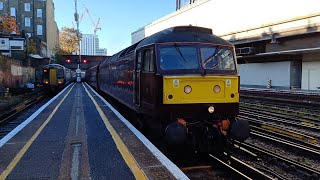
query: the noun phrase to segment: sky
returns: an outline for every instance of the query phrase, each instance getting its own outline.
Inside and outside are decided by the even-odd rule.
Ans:
[[[175,11],[176,1],[174,0],[158,0],[154,1],[146,0],[126,0],[122,1],[118,0],[113,1],[109,0],[77,0],[78,4],[78,13],[80,18],[85,11],[83,4],[87,7],[91,16],[96,23],[100,17],[100,24],[101,30],[98,30],[96,34],[98,35],[100,43],[100,48],[107,48],[108,55],[112,55],[131,45],[131,33],[148,24]],[[54,0],[55,12],[55,17],[59,30],[63,27],[76,27],[76,24],[74,20],[75,6],[75,0]],[[85,13],[79,27],[81,33],[86,34],[93,34],[94,27],[87,13]]]

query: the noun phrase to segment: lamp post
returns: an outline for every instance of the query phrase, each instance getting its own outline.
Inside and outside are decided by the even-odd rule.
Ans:
[[[77,11],[77,0],[75,0],[75,11],[74,16],[77,27],[77,33],[76,31],[77,35],[78,42],[79,48],[79,57],[78,64],[78,68],[80,68],[81,58],[81,52],[80,43],[80,39],[79,24],[79,15]]]
[[[77,0],[75,0],[75,11],[74,16],[77,27],[77,36],[79,48],[79,54],[78,67],[76,71],[76,74],[77,82],[81,82],[81,71],[80,67],[81,61],[81,55],[80,40],[79,24],[79,15],[77,11]]]

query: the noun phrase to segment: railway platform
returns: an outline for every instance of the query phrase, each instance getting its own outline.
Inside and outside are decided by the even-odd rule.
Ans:
[[[62,91],[6,136],[0,140],[0,179],[189,179],[181,171],[156,148],[106,101],[85,83],[75,83],[70,85]]]

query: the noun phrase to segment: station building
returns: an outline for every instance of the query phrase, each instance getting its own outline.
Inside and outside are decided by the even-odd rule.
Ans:
[[[234,1],[236,0],[176,0],[176,11],[161,18],[143,27],[132,33],[132,44],[144,38],[162,30],[173,26],[186,25],[198,26],[211,28],[214,34],[221,37],[235,45],[241,78],[241,86],[252,87],[267,87],[285,89],[320,90],[320,0],[299,1],[283,0],[270,0],[267,2],[252,0]]]

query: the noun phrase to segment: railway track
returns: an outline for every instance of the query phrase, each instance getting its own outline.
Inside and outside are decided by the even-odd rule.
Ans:
[[[306,121],[313,121],[310,123],[314,123],[319,124],[320,120],[320,110],[317,109],[319,108],[313,107],[308,107],[291,104],[288,107],[288,104],[276,103],[272,103],[265,101],[257,101],[259,100],[247,102],[249,101],[246,99],[242,100],[240,104],[240,108],[249,108],[253,110],[258,110],[262,112],[272,112],[276,113],[280,116],[289,116],[293,118],[301,118],[305,120]]]
[[[241,97],[252,99],[268,100],[269,101],[282,102],[297,103],[307,105],[319,105],[320,103],[320,93],[318,92],[300,91],[282,90],[268,89],[264,89],[244,88],[242,87],[240,90]]]
[[[283,166],[284,165],[280,163],[285,163],[285,167],[292,168],[292,169],[297,171],[299,168],[299,176],[302,176],[299,178],[309,178],[313,179],[316,178],[316,179],[320,177],[320,170],[313,168],[301,163],[294,160],[288,158],[284,156],[280,155],[265,148],[256,146],[255,144],[249,143],[237,143],[238,145],[239,146],[244,148],[259,155],[260,157],[268,159],[273,159],[271,160],[275,161]],[[293,173],[295,172],[290,172]]]
[[[273,120],[274,121],[279,121],[283,123],[285,123],[289,125],[303,127],[313,130],[319,131],[320,129],[320,118],[318,119],[308,119],[303,117],[290,114],[284,114],[276,112],[273,112],[252,107],[240,107],[240,112],[243,114],[251,115],[252,116],[256,116],[260,118],[268,118]]]
[[[247,119],[249,119],[254,122],[252,123],[258,123],[271,126],[278,127],[284,129],[281,127],[285,127],[287,130],[296,132],[302,134],[314,137],[319,139],[320,137],[319,132],[320,134],[320,126],[317,126],[313,124],[315,126],[313,126],[309,123],[304,123],[306,122],[297,120],[296,122],[293,120],[288,120],[288,118],[280,118],[274,117],[270,115],[266,115],[260,114],[256,112],[251,112],[248,110],[244,111],[241,111],[239,117]]]
[[[255,126],[251,126],[251,136],[263,136],[263,138],[271,138],[274,140],[279,140],[283,142],[289,143],[293,145],[294,145],[308,149],[316,151],[320,151],[320,145],[304,141],[300,139],[295,138],[290,136],[287,136],[283,134],[271,131]]]
[[[260,131],[253,130],[251,133],[251,138],[257,138],[259,142],[260,141],[266,141],[278,144],[282,146],[284,146],[288,149],[296,151],[299,151],[299,153],[304,155],[305,156],[309,156],[313,158],[315,158],[314,157],[319,159],[320,157],[320,150],[318,147],[312,146],[304,145],[297,143],[275,136],[272,135],[259,132]]]
[[[221,156],[217,156],[212,154],[208,154],[206,158],[210,163],[206,165],[193,166],[189,167],[184,167],[180,169],[191,179],[274,179],[276,176],[275,175],[271,176],[259,170],[245,162],[239,159],[234,156],[225,153]]]
[[[22,112],[30,107],[48,95],[45,88],[41,87],[42,88],[38,88],[33,91],[22,95],[23,97],[20,98],[25,99],[20,102],[20,103],[14,106],[8,110],[4,113],[1,113],[0,118],[0,124],[5,122],[11,118],[15,117],[21,112]]]
[[[246,117],[248,116],[238,115],[239,118],[248,120],[251,126],[257,127],[267,130],[269,132],[275,132],[298,139],[311,143],[315,144],[319,144],[320,134],[314,133],[315,132],[310,132],[302,131],[298,129],[295,129],[289,128],[285,126],[272,123],[268,122],[266,122],[263,120],[257,120],[256,118]]]
[[[11,111],[0,117],[0,139],[2,138],[12,131],[12,130],[23,122],[44,104],[48,101],[49,97],[46,94],[42,93],[35,96],[30,97],[30,98],[17,106],[11,110]]]

